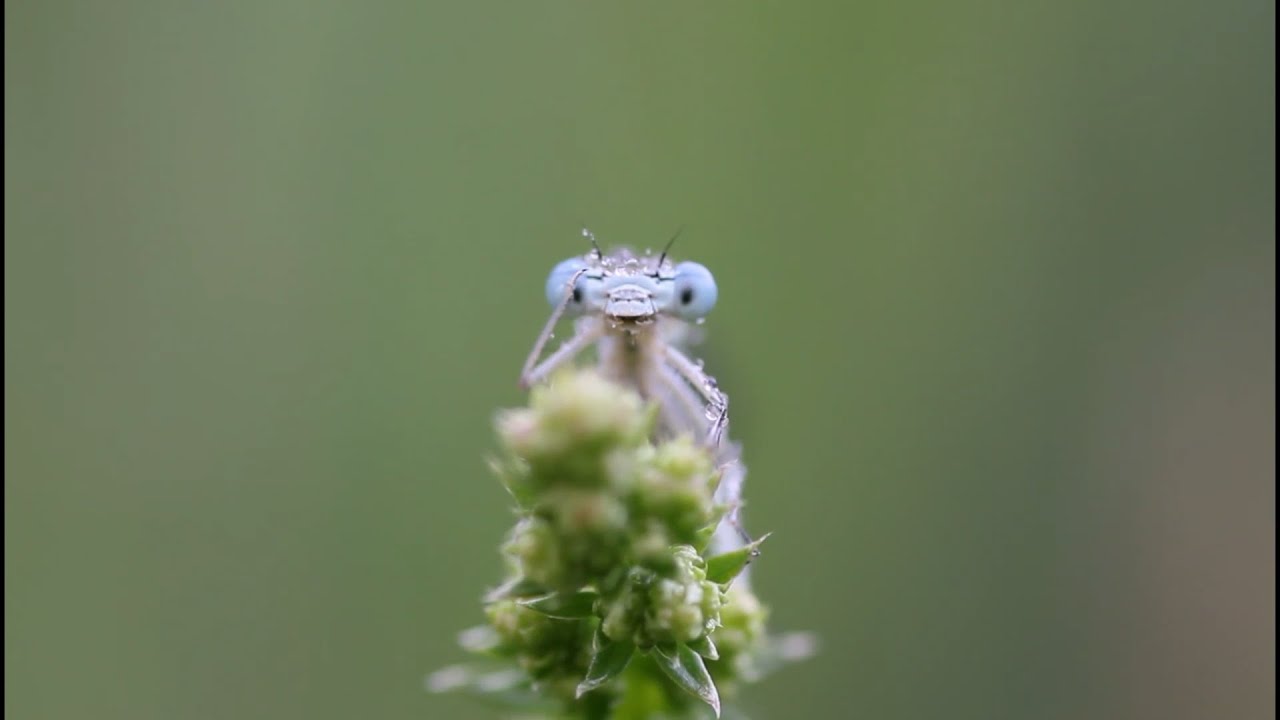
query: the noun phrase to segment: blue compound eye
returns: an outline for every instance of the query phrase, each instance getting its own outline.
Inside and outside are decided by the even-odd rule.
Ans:
[[[670,309],[677,315],[685,319],[699,319],[709,313],[716,303],[717,295],[717,287],[711,272],[703,265],[692,262],[682,262],[675,267],[674,281],[675,285]]]
[[[556,265],[547,278],[545,290],[547,300],[553,308],[559,306],[565,297],[566,287],[570,280],[580,271],[588,267],[586,263],[580,258],[571,258]],[[567,310],[571,311],[582,307],[584,278],[580,276],[574,287],[573,296],[568,303]]]

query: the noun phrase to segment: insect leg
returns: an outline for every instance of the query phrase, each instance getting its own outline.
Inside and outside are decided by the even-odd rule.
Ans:
[[[575,334],[563,343],[550,355],[540,363],[535,364],[538,354],[531,354],[521,375],[520,386],[525,389],[542,380],[559,366],[570,360],[586,348],[598,340],[603,333],[603,326],[598,322],[592,319],[575,327]],[[534,349],[540,352],[543,341]]]
[[[649,384],[660,392],[655,392],[663,408],[664,416],[667,420],[667,429],[672,436],[687,433],[695,438],[701,438],[705,436],[707,425],[703,402],[687,383],[665,363],[658,362],[651,373],[652,379]]]
[[[700,367],[672,345],[666,343],[663,350],[669,365],[706,401],[706,417],[711,424],[707,433],[707,443],[713,447],[718,447],[727,429],[728,421],[728,397],[716,387],[715,380],[704,372]]]
[[[553,310],[537,339],[527,359],[521,372],[520,385],[522,389],[526,389],[537,379],[534,375],[535,367],[538,358],[542,353],[554,330],[555,326],[572,298],[577,279],[586,272],[585,268],[575,273],[566,283],[563,297]],[[556,357],[566,347],[562,346],[548,361]],[[579,337],[577,335],[566,342],[565,346],[570,344]],[[545,375],[551,368],[545,368],[541,374]],[[578,347],[573,354],[579,351],[583,348]]]
[[[718,458],[728,459],[721,468],[721,478],[715,494],[716,501],[729,507],[728,512],[715,532],[712,546],[719,552],[726,552],[749,544],[753,541],[741,523],[740,512],[743,485],[746,471],[738,457],[738,449],[734,445],[721,443],[727,428],[728,397],[716,387],[715,381],[685,355],[670,344],[663,349],[669,364],[684,382],[680,384],[698,393],[707,402],[705,418],[711,423],[707,436],[708,441],[717,451]]]

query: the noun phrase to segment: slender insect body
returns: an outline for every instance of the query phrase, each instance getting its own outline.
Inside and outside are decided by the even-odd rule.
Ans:
[[[554,370],[594,346],[601,374],[638,392],[644,398],[655,401],[659,408],[659,436],[670,437],[687,434],[708,444],[722,473],[715,500],[731,508],[712,539],[711,552],[726,552],[743,546],[748,540],[740,527],[738,510],[745,471],[739,459],[739,446],[727,440],[728,400],[713,378],[704,372],[701,363],[691,360],[679,346],[691,336],[690,323],[699,323],[715,304],[718,291],[711,273],[700,264],[689,262],[673,263],[663,254],[639,256],[624,248],[605,255],[596,248],[592,253],[561,262],[549,273],[545,293],[553,310],[521,373],[521,385],[527,387],[546,378]],[[577,315],[573,335],[539,363],[539,359],[560,317],[566,314]]]
[[[597,345],[598,368],[604,376],[618,383],[633,389],[646,399],[654,398],[654,378],[659,369],[654,354],[654,347],[658,342],[652,325],[636,332],[605,332]]]
[[[679,382],[662,360],[662,346],[669,341],[664,332],[670,322],[660,319],[650,324],[632,328],[617,326],[606,331],[597,344],[597,358],[598,368],[602,375],[637,392],[644,399],[656,402],[659,406],[659,419],[658,434],[665,439],[685,433],[700,439],[708,432],[702,425],[702,403],[686,390],[680,389]]]

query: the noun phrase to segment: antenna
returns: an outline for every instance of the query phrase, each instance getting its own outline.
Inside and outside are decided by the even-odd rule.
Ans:
[[[599,246],[593,233],[584,225],[582,232],[583,236],[588,239],[595,253],[598,260],[603,260],[603,254]]]
[[[661,268],[669,251],[678,237],[680,236],[683,231],[685,226],[681,225],[672,236],[664,248],[659,258],[655,271],[655,276]]]

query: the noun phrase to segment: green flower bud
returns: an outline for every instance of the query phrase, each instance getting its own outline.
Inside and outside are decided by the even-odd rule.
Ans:
[[[614,641],[629,640],[642,648],[659,643],[687,643],[698,639],[718,627],[722,592],[721,587],[705,579],[705,566],[698,554],[686,545],[668,549],[664,571],[637,568],[630,574],[619,593],[605,602],[602,629]]]
[[[519,630],[521,608],[513,601],[500,601],[488,605],[485,609],[486,616],[490,625],[497,633],[499,637],[499,648],[510,651],[518,650],[522,645]]]
[[[672,564],[670,549],[672,542],[664,524],[655,519],[650,518],[642,522],[641,527],[633,531],[632,540],[632,553],[637,564],[659,572],[669,571]]]
[[[550,385],[534,389],[529,407],[502,413],[495,422],[505,452],[491,465],[515,498],[521,518],[502,547],[510,578],[487,595],[488,628],[472,629],[460,642],[471,651],[502,657],[515,664],[515,671],[450,669],[451,685],[489,694],[517,687],[560,701],[565,718],[605,717],[623,693],[649,686],[656,691],[631,698],[649,716],[681,714],[697,698],[714,703],[716,686],[730,693],[739,681],[758,678],[777,662],[764,628],[767,611],[740,582],[728,590],[707,578],[707,562],[697,551],[724,510],[712,502],[717,476],[711,451],[687,436],[654,446],[650,441],[657,407],[645,405],[637,394],[588,371],[558,375]],[[649,654],[652,662],[628,664],[636,653]],[[726,577],[723,558],[717,562],[717,579]]]
[[[550,385],[534,388],[530,408],[506,412],[499,419],[499,432],[506,444],[518,454],[529,459],[552,458],[571,452],[613,444],[636,445],[647,438],[651,418],[638,395],[628,392],[619,392],[619,388],[594,373],[583,372],[558,375]]]
[[[515,559],[522,576],[547,587],[561,587],[565,582],[568,571],[566,566],[562,545],[555,529],[549,521],[538,517],[532,517],[524,519],[516,526],[503,549],[506,554]]]
[[[739,664],[748,660],[751,654],[764,639],[768,611],[751,591],[739,583],[735,583],[725,592],[719,614],[721,625],[714,637],[720,656],[720,663],[738,671],[744,670]]]
[[[640,642],[636,635],[641,628],[645,609],[645,599],[643,594],[635,591],[637,586],[642,586],[649,578],[647,573],[640,571],[645,577],[637,578],[635,572],[629,577],[620,594],[603,604],[604,609],[601,627],[604,634],[614,641],[635,641],[640,645],[647,645],[647,642]]]
[[[708,493],[712,490],[708,482],[713,470],[710,455],[705,449],[697,445],[686,435],[658,446],[651,462],[654,467],[674,480],[694,485],[702,484],[698,489]]]
[[[486,610],[490,624],[499,635],[501,653],[514,657],[518,665],[532,677],[546,684],[567,698],[573,697],[573,688],[587,668],[590,658],[590,629],[582,622],[552,618],[511,601],[499,601],[488,606]]]
[[[551,385],[534,389],[530,408],[503,412],[497,419],[498,432],[508,452],[525,465],[522,473],[517,463],[506,463],[516,471],[504,470],[504,477],[522,503],[536,500],[539,493],[554,487],[600,487],[610,483],[612,476],[625,473],[630,452],[645,445],[654,417],[635,393],[624,391],[595,374],[583,373],[558,375]]]
[[[633,445],[646,440],[649,430],[649,417],[639,396],[631,392],[620,392],[617,385],[592,372],[559,374],[549,386],[534,389],[532,406],[541,416],[547,425],[567,440],[566,444],[580,445],[595,442],[619,442]]]
[[[612,534],[621,534],[626,531],[628,516],[627,508],[616,498],[608,494],[600,492],[566,490],[547,497],[544,505],[555,518],[560,531],[568,536]]]
[[[712,523],[716,510],[712,500],[714,474],[710,457],[705,449],[695,446],[688,438],[680,438],[660,446],[639,470],[629,491],[629,498],[637,516],[654,518],[668,528],[673,542],[684,544],[695,544],[699,530]]]
[[[705,579],[705,562],[692,547],[678,546],[672,549],[673,564],[671,573],[667,577],[651,586],[649,594],[650,608],[646,630],[658,642],[691,642],[718,628],[722,589],[716,584]]]

